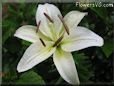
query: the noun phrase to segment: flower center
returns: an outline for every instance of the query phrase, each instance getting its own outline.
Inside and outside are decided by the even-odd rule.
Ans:
[[[62,40],[64,36],[63,34],[54,44],[53,47],[58,46]]]
[[[44,13],[45,17],[50,21],[49,25],[51,29],[51,31],[53,35],[55,38],[56,40],[55,34],[53,30],[53,28],[51,28],[54,24],[53,25],[54,22],[48,14]],[[70,34],[69,31],[69,29],[67,25],[66,25],[64,20],[62,16],[58,15],[58,16],[62,23],[64,27],[64,28],[68,35]],[[59,46],[59,45],[61,42],[64,36],[64,32],[62,35],[63,36],[61,36],[57,39],[53,45],[53,47]],[[37,25],[36,34],[38,32],[41,22],[41,20],[40,20]],[[40,38],[39,38],[44,47],[46,46],[46,45],[42,39]]]

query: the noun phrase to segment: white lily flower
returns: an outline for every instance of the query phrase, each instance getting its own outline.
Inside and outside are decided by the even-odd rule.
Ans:
[[[77,26],[82,19],[87,13],[85,13],[77,11],[72,11],[70,12],[63,18],[58,8],[55,6],[51,4],[47,4],[47,3],[43,5],[38,5],[38,8],[36,14],[36,18],[37,26],[26,25],[19,28],[14,35],[15,36],[17,37],[33,43],[33,45],[32,43],[25,52],[19,63],[17,67],[18,72],[21,72],[26,71],[30,69],[36,65],[50,57],[53,53],[53,60],[56,67],[59,73],[64,80],[71,84],[78,84],[80,83],[74,60],[73,61],[73,57],[71,53],[73,51],[81,50],[82,49],[93,46],[102,46],[103,44],[103,39],[99,36],[90,30],[84,27],[78,26]]]

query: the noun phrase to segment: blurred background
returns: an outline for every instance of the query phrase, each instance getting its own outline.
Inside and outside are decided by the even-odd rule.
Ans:
[[[16,67],[25,50],[31,43],[28,42],[17,38],[15,37],[14,36],[15,31],[21,26],[29,24],[30,25],[36,25],[35,15],[36,13],[37,6],[39,3],[11,3],[3,3],[2,6],[2,72],[3,70],[2,77],[2,84],[5,85],[9,85],[13,84],[14,85],[32,85],[39,85],[56,84],[54,85],[64,84],[68,85],[68,83],[63,80],[60,76],[56,69],[54,63],[53,65],[52,57],[47,60],[41,63],[30,70],[27,71],[22,73],[18,73],[16,70]],[[113,77],[113,60],[114,62],[113,55],[113,36],[114,30],[113,26],[114,22],[113,20],[114,16],[114,8],[108,7],[107,8],[103,7],[91,7],[85,8],[81,7],[77,7],[75,3],[54,3],[60,10],[64,17],[67,13],[73,10],[78,10],[84,12],[88,12],[88,15],[84,17],[82,21],[78,24],[85,27],[86,27],[90,29],[101,36],[104,40],[105,42],[103,46],[101,47],[92,47],[88,48],[78,51],[72,53],[76,64],[79,77],[81,84],[111,84],[114,82]]]

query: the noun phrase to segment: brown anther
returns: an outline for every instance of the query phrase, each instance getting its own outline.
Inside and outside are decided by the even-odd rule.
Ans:
[[[48,14],[44,13],[45,17],[51,22],[54,23],[54,22]]]
[[[46,47],[46,46],[43,40],[40,38],[40,40],[44,47]]]
[[[58,46],[58,45],[62,40],[64,36],[63,34],[54,44],[53,47]]]
[[[59,14],[58,16],[59,18],[63,24],[64,27],[68,35],[69,35],[69,29],[67,25],[66,25],[64,20],[63,19]]]
[[[41,24],[41,21],[39,21],[37,25],[36,34],[38,32],[40,24]]]

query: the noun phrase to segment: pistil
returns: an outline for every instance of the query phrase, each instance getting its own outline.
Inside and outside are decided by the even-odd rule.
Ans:
[[[68,27],[65,23],[64,19],[59,15],[58,16],[59,18],[63,24],[64,27],[68,35],[69,35],[69,28]]]

